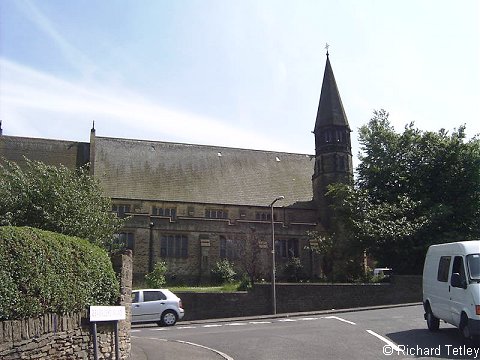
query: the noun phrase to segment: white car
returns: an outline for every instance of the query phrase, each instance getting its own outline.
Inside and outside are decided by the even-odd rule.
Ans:
[[[132,290],[132,323],[140,323],[155,322],[162,326],[173,326],[176,322],[184,317],[184,310],[182,307],[181,299],[167,289],[141,289],[141,290]]]

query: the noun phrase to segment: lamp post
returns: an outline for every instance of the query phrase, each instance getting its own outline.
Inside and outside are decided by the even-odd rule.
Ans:
[[[154,267],[153,240],[153,229],[154,225],[153,221],[150,221],[149,226],[149,272],[152,272]]]
[[[284,196],[279,196],[270,204],[271,212],[271,216],[272,238],[272,261],[271,278],[271,282],[272,290],[271,288],[272,302],[272,312],[275,316],[276,312],[276,295],[275,276],[276,278],[275,271],[275,242],[274,219],[274,214],[273,207],[276,202],[284,199]]]

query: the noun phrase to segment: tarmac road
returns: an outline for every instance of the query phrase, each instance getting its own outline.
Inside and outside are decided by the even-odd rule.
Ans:
[[[154,326],[133,326],[132,331],[132,359],[179,359],[233,359],[237,360],[256,359],[375,359],[404,359],[420,357],[427,359],[480,359],[480,349],[464,344],[457,329],[447,325],[441,325],[442,330],[437,333],[429,332],[423,319],[423,307],[418,304],[407,306],[382,307],[322,312],[316,312],[247,318],[224,319],[190,322],[179,322],[175,327],[165,328]]]

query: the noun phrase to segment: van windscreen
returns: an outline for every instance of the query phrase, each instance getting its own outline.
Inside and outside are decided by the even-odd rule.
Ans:
[[[480,281],[480,254],[471,254],[466,256],[467,260],[468,268],[471,280],[475,280]]]

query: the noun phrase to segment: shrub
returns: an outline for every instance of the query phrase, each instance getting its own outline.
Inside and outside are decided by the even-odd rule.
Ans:
[[[157,262],[154,267],[153,271],[145,275],[145,280],[148,287],[153,288],[160,288],[164,286],[166,282],[166,278],[165,275],[167,271],[167,266],[166,262],[160,261],[162,262]]]
[[[244,274],[241,279],[239,284],[238,285],[236,290],[241,291],[247,291],[252,289],[253,287],[253,286],[249,277],[245,274]]]
[[[288,260],[288,262],[285,266],[284,271],[285,275],[288,279],[290,281],[298,282],[303,276],[303,266],[301,263],[300,259],[296,257],[293,257]]]
[[[222,260],[217,262],[211,270],[211,275],[212,281],[216,284],[223,284],[233,282],[236,274],[232,263],[227,260]]]
[[[82,239],[27,227],[14,227],[6,226],[0,228],[0,320],[18,319],[37,316],[47,313],[57,313],[62,314],[84,310],[88,305],[112,305],[117,301],[119,293],[119,286],[109,257],[105,250]]]
[[[88,169],[82,168],[74,171],[62,166],[47,165],[43,163],[29,160],[25,158],[25,165],[21,167],[17,163],[6,161],[0,161],[0,225],[11,226],[28,226],[32,227],[87,239],[91,242],[107,249],[111,248],[115,233],[119,232],[124,222],[112,212],[111,200],[105,196],[98,180],[89,175]]]

